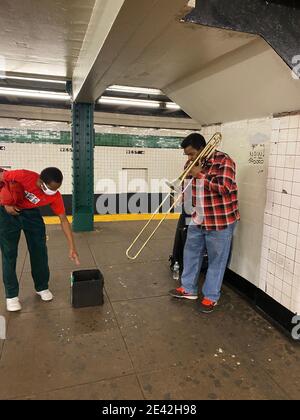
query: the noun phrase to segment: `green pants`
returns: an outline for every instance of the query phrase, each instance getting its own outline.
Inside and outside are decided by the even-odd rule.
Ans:
[[[31,271],[35,286],[36,292],[47,290],[50,276],[48,264],[48,256],[46,244],[46,231],[44,222],[38,209],[24,210],[17,216],[12,216],[7,213],[4,208],[0,206],[0,245],[2,256],[3,279],[7,298],[11,299],[19,295],[19,284],[16,273],[16,267],[18,252],[18,246],[22,229],[24,232],[30,256],[31,267]]]

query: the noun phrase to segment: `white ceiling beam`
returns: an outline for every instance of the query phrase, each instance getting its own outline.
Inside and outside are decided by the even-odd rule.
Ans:
[[[184,130],[198,130],[202,127],[197,121],[190,119],[182,118],[152,117],[101,112],[95,112],[95,125],[107,125],[132,127],[155,128],[181,129]],[[61,122],[71,122],[71,111],[66,109],[61,109],[37,107],[0,104],[0,118],[21,119]]]
[[[171,84],[164,89],[169,98],[180,105],[189,116],[203,124],[223,123],[248,119],[265,118],[277,113],[290,112],[300,109],[300,86],[298,80],[294,80],[290,69],[280,57],[261,37],[225,55],[210,63],[199,71],[181,79]]]
[[[187,0],[108,0],[98,0],[96,4],[78,62],[74,72],[73,83],[73,99],[79,102],[89,102],[97,100],[110,85],[115,84],[126,72],[133,62],[143,55],[144,50],[153,40],[158,39],[168,23],[181,19],[186,12]],[[144,86],[148,88],[157,86]]]
[[[90,76],[90,74],[96,62],[104,44],[119,13],[126,0],[96,0],[92,15],[75,69],[73,75],[73,92],[74,100],[80,99]]]

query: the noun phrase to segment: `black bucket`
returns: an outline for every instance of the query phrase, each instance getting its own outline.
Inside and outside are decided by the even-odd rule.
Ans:
[[[74,308],[78,308],[91,307],[103,305],[104,301],[103,289],[104,287],[104,278],[102,274],[99,270],[81,270],[72,272],[71,279],[71,303]]]

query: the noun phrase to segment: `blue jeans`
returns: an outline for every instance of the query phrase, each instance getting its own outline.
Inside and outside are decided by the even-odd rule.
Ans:
[[[208,258],[208,269],[205,282],[202,291],[204,296],[214,302],[218,302],[221,295],[221,289],[230,254],[234,230],[237,223],[234,223],[224,230],[216,231],[210,231],[202,229],[192,223],[188,229],[187,240],[184,252],[184,269],[181,280],[182,286],[187,293],[197,294],[198,290],[198,283],[205,250],[207,250]]]

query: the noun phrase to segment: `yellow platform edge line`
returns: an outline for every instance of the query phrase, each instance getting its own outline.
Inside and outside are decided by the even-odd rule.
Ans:
[[[149,220],[152,216],[151,214],[122,214],[118,215],[94,215],[94,222],[97,223],[117,222],[128,221],[145,221]],[[53,216],[47,216],[43,218],[46,225],[56,225],[60,223],[59,217]],[[167,215],[166,220],[178,220],[180,214],[176,213]],[[154,220],[161,220],[166,214],[157,214],[154,218]],[[72,223],[72,216],[68,216],[69,223]]]

